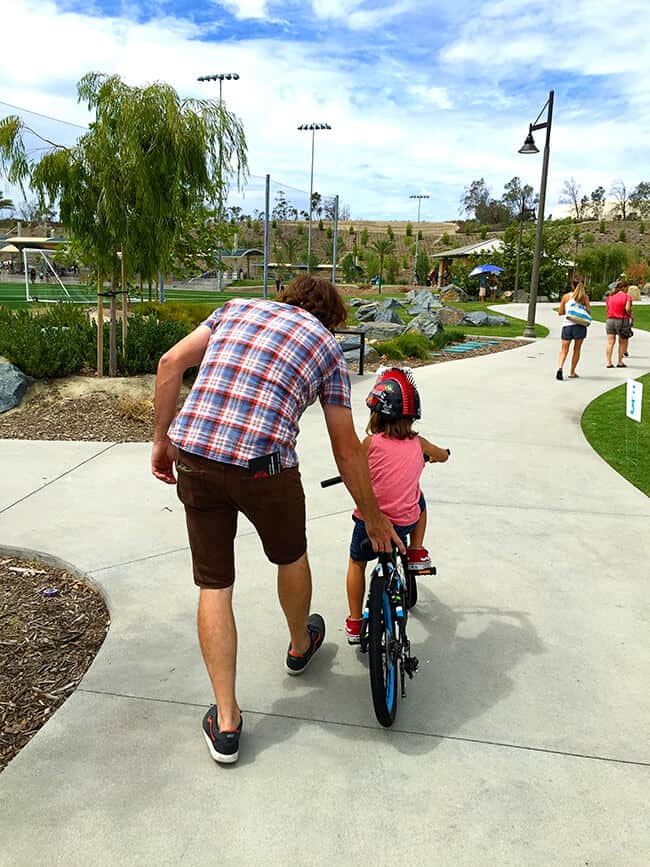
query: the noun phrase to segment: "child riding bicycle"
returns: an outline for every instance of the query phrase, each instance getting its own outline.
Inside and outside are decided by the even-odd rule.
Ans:
[[[369,435],[363,442],[368,458],[372,487],[380,509],[392,522],[398,534],[405,543],[410,536],[410,542],[407,551],[408,569],[415,574],[433,574],[428,552],[423,546],[426,524],[426,503],[418,482],[425,463],[425,456],[432,462],[446,462],[450,452],[427,441],[412,429],[413,422],[421,417],[420,400],[410,368],[380,368],[378,380],[365,401],[370,410],[370,418],[366,431]],[[348,643],[354,645],[360,642],[365,584],[365,564],[377,556],[363,543],[366,539],[365,523],[360,512],[355,509],[353,516],[354,523],[346,581],[350,614],[346,619],[345,630]]]

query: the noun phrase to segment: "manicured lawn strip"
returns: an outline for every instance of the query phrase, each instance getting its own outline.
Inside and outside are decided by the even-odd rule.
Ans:
[[[637,378],[644,384],[644,392],[642,410],[642,421],[638,423],[625,416],[626,398],[626,384],[621,385],[596,398],[586,409],[582,417],[582,428],[586,438],[595,451],[614,469],[650,497],[650,373]]]
[[[641,305],[639,304],[633,304],[634,327],[643,330],[650,331],[650,304]],[[606,322],[606,307],[602,306],[592,306],[591,311],[592,319],[602,322]]]

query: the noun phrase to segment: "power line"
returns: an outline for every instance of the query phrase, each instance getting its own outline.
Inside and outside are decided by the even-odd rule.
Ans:
[[[47,115],[28,109],[5,102],[0,99],[0,106],[5,106],[14,110],[32,115],[51,121],[69,126],[86,131],[88,127],[64,120]]]

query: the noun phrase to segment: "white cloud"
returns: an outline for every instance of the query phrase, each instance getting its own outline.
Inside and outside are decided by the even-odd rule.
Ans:
[[[267,9],[268,5],[267,0],[214,0],[221,6],[233,14],[239,19],[265,19],[267,16]]]
[[[410,92],[415,96],[420,98],[425,102],[432,104],[443,109],[451,109],[452,103],[447,88],[438,86],[432,86],[414,85],[409,88]]]

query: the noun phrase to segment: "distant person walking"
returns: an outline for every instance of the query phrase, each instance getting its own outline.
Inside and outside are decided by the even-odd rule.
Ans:
[[[585,290],[584,284],[581,279],[573,279],[573,291],[563,294],[557,314],[564,317],[561,335],[561,345],[556,376],[556,380],[564,380],[563,369],[572,340],[574,344],[570,368],[569,378],[579,378],[576,370],[580,357],[582,344],[587,334],[587,325],[580,324],[572,318],[571,309],[575,309],[576,304],[584,308],[590,315],[590,300]],[[570,302],[574,302],[573,308],[567,308]]]
[[[626,368],[623,359],[628,349],[628,342],[632,334],[632,298],[627,291],[627,282],[622,279],[618,279],[614,290],[606,299],[607,316],[606,323],[607,344],[606,351],[606,364],[608,368],[613,368],[612,357],[615,343],[618,337],[618,361],[615,367]]]

